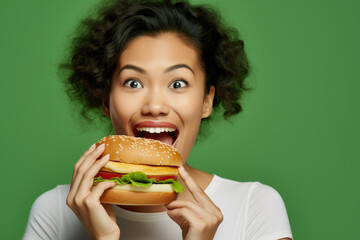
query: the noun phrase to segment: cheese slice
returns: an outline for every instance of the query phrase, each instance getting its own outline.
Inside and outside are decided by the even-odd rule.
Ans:
[[[137,171],[140,171],[147,175],[152,175],[169,176],[178,175],[178,167],[160,166],[143,165],[137,164],[131,164],[118,162],[110,161],[101,169],[101,171],[110,172],[114,172],[118,173],[125,174]]]

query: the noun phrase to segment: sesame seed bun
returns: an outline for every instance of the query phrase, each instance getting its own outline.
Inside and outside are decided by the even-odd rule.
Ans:
[[[105,191],[103,195],[101,196],[100,201],[103,203],[121,205],[133,206],[156,205],[161,205],[169,203],[176,199],[177,195],[174,191],[166,192],[143,192],[127,191],[110,189]]]
[[[103,138],[96,143],[97,146],[105,142],[105,149],[102,155],[110,154],[110,161],[126,163],[137,164],[142,164],[160,166],[172,166],[179,167],[181,164],[181,157],[177,150],[169,145],[156,140],[143,138],[126,136],[122,135],[112,135]]]

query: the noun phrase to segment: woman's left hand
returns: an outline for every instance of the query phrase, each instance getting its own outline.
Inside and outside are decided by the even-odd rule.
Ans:
[[[176,200],[166,205],[169,217],[179,225],[182,230],[183,239],[190,240],[205,240],[213,239],[218,227],[223,220],[223,216],[220,210],[211,200],[183,167],[179,167],[179,173],[187,188],[194,199],[185,201],[180,200]]]

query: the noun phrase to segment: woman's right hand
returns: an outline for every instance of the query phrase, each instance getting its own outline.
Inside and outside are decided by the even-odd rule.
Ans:
[[[104,143],[96,148],[95,143],[85,152],[75,165],[70,190],[66,200],[67,204],[82,222],[92,239],[120,239],[120,229],[116,223],[116,219],[112,204],[100,204],[100,198],[104,191],[109,188],[114,187],[116,184],[112,182],[107,182],[107,181],[99,183],[95,186],[93,186],[93,180],[95,176],[99,171],[109,160],[109,155],[106,155],[99,159],[104,150]]]

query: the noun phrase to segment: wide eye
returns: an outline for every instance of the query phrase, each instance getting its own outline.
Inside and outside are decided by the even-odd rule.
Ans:
[[[177,89],[182,88],[187,86],[189,84],[184,80],[176,80],[174,81],[170,84],[170,88]]]
[[[126,86],[132,88],[142,88],[142,86],[140,82],[138,80],[134,79],[129,79],[125,81],[124,86]]]

